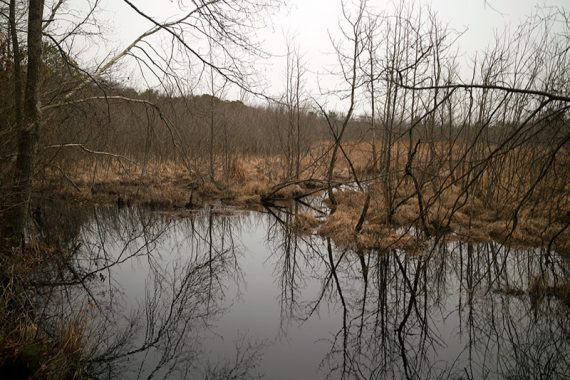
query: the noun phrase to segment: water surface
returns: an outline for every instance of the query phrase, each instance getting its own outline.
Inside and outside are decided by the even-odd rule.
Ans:
[[[90,370],[100,378],[182,378],[351,379],[448,378],[452,379],[507,378],[568,378],[570,374],[570,328],[568,306],[548,291],[539,292],[535,289],[552,289],[569,281],[569,263],[554,254],[547,255],[540,249],[510,249],[493,242],[471,243],[446,239],[428,245],[424,252],[410,254],[397,250],[357,252],[336,247],[332,241],[317,236],[295,234],[292,209],[264,213],[229,210],[214,206],[176,217],[138,208],[80,207],[47,208],[38,224],[45,239],[58,240],[74,252],[69,258],[36,274],[38,311],[47,325],[54,329],[71,320],[84,326],[86,351]]]

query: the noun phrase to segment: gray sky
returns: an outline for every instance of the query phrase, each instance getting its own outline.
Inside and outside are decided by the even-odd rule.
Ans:
[[[284,57],[286,36],[291,36],[303,56],[303,60],[309,72],[306,78],[306,88],[313,93],[318,93],[317,78],[322,87],[330,83],[325,74],[335,59],[333,55],[329,34],[338,35],[338,21],[341,16],[340,0],[289,0],[285,6],[267,22],[268,26],[258,31],[258,38],[262,43],[263,48],[275,57],[265,61],[258,60],[256,69],[262,74],[269,85],[268,91],[272,96],[280,93],[284,87],[285,58]],[[539,6],[553,6],[567,9],[570,5],[569,0],[473,0],[414,0],[418,4],[431,4],[432,10],[436,12],[442,22],[448,23],[450,28],[459,31],[465,31],[459,43],[462,60],[466,65],[476,52],[484,49],[491,43],[496,32],[501,32],[509,25],[514,27],[523,21]],[[107,46],[100,47],[98,55],[112,47],[117,49],[128,44],[142,32],[150,27],[150,23],[135,13],[120,0],[104,0],[102,18],[112,25]],[[176,14],[175,1],[163,0],[132,0],[136,5],[159,20],[163,20]],[[393,9],[393,1],[369,0],[369,5],[378,11]],[[229,97],[236,97],[230,92]]]

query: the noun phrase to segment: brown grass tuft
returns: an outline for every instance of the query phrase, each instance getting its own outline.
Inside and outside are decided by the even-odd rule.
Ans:
[[[298,231],[304,233],[312,233],[318,227],[320,223],[313,215],[308,213],[301,212],[296,214],[294,221],[293,227]]]
[[[45,327],[39,328],[36,315],[32,312],[31,295],[28,280],[31,274],[40,267],[51,266],[58,260],[67,260],[65,253],[57,247],[32,242],[23,249],[19,249],[11,256],[3,256],[0,271],[1,286],[0,291],[0,373],[9,378],[60,379],[81,377],[83,370],[83,356],[85,348],[89,343],[85,341],[85,334],[88,329],[88,319],[82,311],[78,312],[75,317],[60,321],[59,326],[49,333]]]

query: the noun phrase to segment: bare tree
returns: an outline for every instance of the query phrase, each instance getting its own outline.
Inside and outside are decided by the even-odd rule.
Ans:
[[[298,180],[301,173],[301,155],[302,151],[301,144],[301,109],[303,100],[302,97],[305,70],[303,67],[298,49],[291,46],[292,42],[288,40],[287,44],[286,65],[286,75],[285,106],[287,110],[287,140],[286,144],[287,150],[286,154],[287,160],[287,177]]]
[[[35,156],[36,156],[41,120],[41,114],[39,102],[40,80],[40,72],[42,65],[42,28],[44,5],[44,0],[31,0],[29,4],[27,40],[27,74],[22,111],[20,111],[21,85],[22,85],[21,72],[19,67],[20,55],[15,27],[15,0],[12,0],[10,5],[11,25],[13,43],[17,65],[14,84],[19,88],[15,90],[16,98],[16,103],[18,131],[18,152],[15,167],[13,193],[15,197],[13,213],[12,232],[18,239],[23,239],[27,211],[30,198]]]
[[[337,163],[337,156],[342,144],[343,137],[351,120],[356,104],[358,89],[364,84],[358,74],[358,70],[361,56],[365,48],[363,45],[364,27],[364,19],[367,0],[363,0],[359,2],[354,14],[352,15],[350,10],[343,0],[341,3],[344,21],[347,23],[346,29],[341,29],[343,37],[348,41],[349,47],[347,51],[343,51],[341,46],[337,43],[333,43],[337,55],[337,59],[341,69],[342,80],[347,84],[348,102],[348,110],[338,126],[336,120],[330,116],[320,104],[317,104],[323,116],[326,120],[334,140],[330,159],[327,170],[326,177],[329,198],[333,206],[336,204],[333,188],[334,170]]]
[[[177,6],[185,12],[176,20],[159,21],[129,0],[122,0],[126,5],[143,19],[154,24],[151,28],[133,40],[127,47],[100,63],[92,70],[80,67],[71,56],[73,49],[72,37],[83,34],[96,16],[101,3],[96,0],[85,14],[72,20],[71,25],[58,23],[57,13],[65,10],[66,0],[51,3],[49,17],[44,21],[44,1],[31,1],[26,14],[28,19],[27,36],[27,75],[25,90],[23,94],[21,124],[19,128],[18,150],[14,174],[13,187],[14,200],[10,217],[12,234],[23,238],[34,171],[34,163],[37,159],[38,143],[44,114],[86,102],[107,102],[115,100],[143,104],[157,111],[175,141],[179,132],[156,104],[124,96],[108,96],[103,84],[111,69],[128,57],[138,65],[143,78],[149,76],[166,92],[175,92],[184,96],[183,77],[174,62],[196,64],[203,70],[208,69],[230,83],[254,94],[260,94],[255,88],[254,72],[247,58],[264,54],[250,36],[263,18],[263,13],[278,6],[278,2],[270,0],[245,2],[233,0],[196,1],[189,10],[182,2]],[[79,74],[72,86],[60,86],[60,90],[50,95],[48,103],[42,107],[40,87],[42,80],[42,48],[45,43],[54,45],[59,51],[69,70]],[[167,59],[161,57],[150,38],[159,34],[170,37],[172,45]],[[12,27],[17,17],[15,10],[16,1],[11,1],[9,23]],[[18,52],[18,33],[12,32],[12,40],[17,58]],[[16,74],[14,80],[16,95],[23,82]],[[204,42],[211,41],[210,47],[207,43],[189,44],[192,37]],[[102,90],[102,94],[93,94],[91,83]],[[60,148],[72,147],[77,145],[63,144]],[[15,59],[18,64],[22,59]]]

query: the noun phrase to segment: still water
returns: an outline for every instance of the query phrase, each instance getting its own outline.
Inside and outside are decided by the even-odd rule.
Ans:
[[[510,249],[493,242],[470,243],[447,239],[427,245],[425,252],[410,254],[397,250],[359,252],[337,248],[332,241],[313,235],[297,234],[293,225],[295,209],[266,212],[248,212],[212,207],[183,215],[174,216],[137,208],[81,207],[67,205],[46,209],[37,224],[44,239],[62,242],[73,254],[34,276],[36,311],[47,326],[55,331],[64,323],[79,323],[84,333],[85,356],[91,372],[98,378],[245,379],[382,379],[419,378],[423,379],[568,378],[570,374],[570,319],[568,305],[556,298],[551,290],[570,280],[569,263],[554,254],[547,255],[540,249]]]

